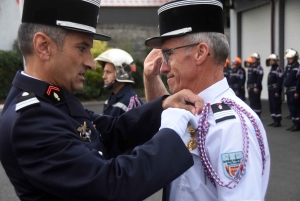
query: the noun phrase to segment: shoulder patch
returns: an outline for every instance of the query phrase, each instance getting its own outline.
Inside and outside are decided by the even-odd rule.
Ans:
[[[234,111],[226,104],[222,103],[218,103],[211,105],[211,106],[214,116],[216,123],[219,123],[226,120],[232,119],[236,119]]]
[[[32,92],[28,93],[30,92],[23,92],[23,94],[19,97],[18,98],[17,103],[15,109],[16,113],[17,112],[23,109],[28,108],[32,106],[40,104],[40,102]]]
[[[238,151],[238,152],[225,153],[221,154],[222,165],[223,167],[224,175],[230,179],[234,179],[234,178],[239,176],[239,175],[243,169],[244,166],[240,164],[240,163],[242,156],[242,151]],[[245,175],[245,172],[244,173]]]

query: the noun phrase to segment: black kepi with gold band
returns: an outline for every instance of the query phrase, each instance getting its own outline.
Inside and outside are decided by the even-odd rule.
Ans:
[[[223,6],[221,2],[217,0],[178,0],[167,3],[161,6],[158,11],[159,21],[159,26],[160,36],[150,38],[145,41],[145,44],[150,47],[160,49],[163,41],[170,38],[181,36],[192,33],[203,32],[213,32],[224,33],[223,16]]]
[[[22,18],[22,23],[31,23],[48,25],[53,26],[58,26],[67,29],[75,31],[93,35],[95,40],[107,41],[111,39],[110,37],[102,34],[96,33],[97,20],[98,20],[100,4],[100,0],[25,0],[24,3]]]

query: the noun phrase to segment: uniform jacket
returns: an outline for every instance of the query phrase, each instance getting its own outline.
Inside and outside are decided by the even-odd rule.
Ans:
[[[14,80],[13,85],[8,95],[0,120],[0,159],[3,166],[20,199],[25,200],[53,201],[62,200],[95,200],[99,201],[110,200],[121,200],[140,201],[151,195],[176,178],[193,164],[191,156],[180,138],[173,130],[165,128],[157,132],[160,125],[160,116],[162,111],[161,98],[137,108],[131,110],[118,118],[103,115],[99,115],[84,109],[80,102],[70,93],[62,89],[18,72]],[[122,154],[126,152],[131,155]]]
[[[103,114],[108,115],[114,116],[115,117],[119,116],[127,111],[127,108],[130,102],[131,97],[136,96],[138,96],[137,95],[132,88],[132,85],[130,84],[126,84],[125,86],[120,89],[118,93],[114,94],[115,93],[111,93],[108,100],[105,103],[105,105],[103,109]],[[142,104],[143,102],[138,97],[139,102]]]
[[[270,90],[274,91],[279,94],[281,94],[282,90],[283,78],[283,70],[278,64],[274,64],[273,66],[272,64],[268,77],[268,90]]]
[[[284,74],[284,86],[289,88],[290,87],[296,87],[297,85],[297,76],[299,65],[298,61],[294,66],[288,65],[286,66]]]
[[[244,87],[246,79],[245,70],[241,66],[235,69],[232,69],[232,70],[229,75],[228,82],[229,86],[235,91],[236,90],[240,91],[244,89]]]
[[[232,70],[230,66],[227,66],[227,67],[223,69],[223,73],[224,77],[228,80],[230,74]]]
[[[221,186],[215,182],[216,187],[206,175],[200,157],[198,148],[191,151],[195,164],[179,177],[174,180],[171,185],[169,201],[238,201],[263,201],[265,196],[269,180],[270,166],[270,154],[265,130],[260,119],[246,103],[237,97],[233,91],[229,87],[225,79],[223,79],[200,93],[199,96],[202,97],[205,103],[210,103],[210,109],[208,113],[208,118],[209,128],[205,138],[205,144],[204,148],[206,152],[213,169],[215,170],[221,180],[226,184],[233,180],[234,169],[241,159],[243,147],[243,139],[241,119],[235,111],[229,107],[226,110],[225,105],[221,104],[221,98],[229,98],[241,106],[253,116],[261,133],[265,150],[265,158],[266,160],[264,174],[262,175],[263,166],[262,159],[262,154],[260,148],[260,144],[257,139],[255,130],[248,118],[244,114],[245,126],[249,135],[249,149],[245,173],[235,188],[231,189]],[[190,135],[187,128],[186,133],[182,138],[186,145],[191,139]],[[215,106],[219,107],[218,112],[214,111]],[[230,186],[232,186],[237,183],[233,182]]]
[[[257,88],[262,89],[263,70],[263,68],[259,65],[255,65],[257,66],[251,66],[251,68],[249,68],[248,73],[247,87],[253,88]]]

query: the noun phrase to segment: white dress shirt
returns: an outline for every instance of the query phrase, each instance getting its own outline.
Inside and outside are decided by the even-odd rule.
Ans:
[[[198,148],[191,151],[194,161],[194,165],[183,174],[171,183],[170,196],[170,201],[247,201],[260,201],[264,200],[268,184],[270,169],[270,156],[266,133],[261,121],[257,115],[251,109],[247,104],[237,97],[233,91],[229,87],[225,78],[198,94],[205,102],[210,104],[221,103],[221,98],[229,98],[245,108],[249,112],[254,116],[262,135],[265,148],[265,158],[266,160],[264,173],[262,176],[262,157],[260,148],[252,125],[248,118],[244,115],[249,135],[249,149],[248,160],[246,166],[246,171],[236,187],[232,189],[220,186],[217,182],[215,187],[205,174],[200,158]],[[210,125],[209,130],[206,136],[205,147],[210,163],[219,176],[226,184],[231,181],[226,172],[225,167],[226,162],[224,157],[239,155],[243,149],[243,138],[240,119],[237,113],[232,110],[236,118],[224,120],[220,122],[216,123],[212,109],[210,108],[208,119]],[[186,145],[191,138],[187,129],[186,133],[182,138]]]

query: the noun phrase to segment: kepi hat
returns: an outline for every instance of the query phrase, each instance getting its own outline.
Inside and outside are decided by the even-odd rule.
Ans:
[[[110,37],[102,34],[96,33],[96,29],[100,4],[100,0],[24,0],[24,4],[22,18],[22,23],[32,23],[48,25],[52,26],[56,26],[67,29],[75,31],[93,35],[94,39],[98,40],[107,41],[111,39]]]
[[[160,49],[163,41],[164,40],[170,38],[181,36],[192,33],[203,32],[216,32],[224,34],[223,15],[223,6],[221,2],[217,0],[177,0],[165,4],[161,6],[158,10],[159,24],[159,28],[160,36],[150,38],[145,41],[145,44],[150,47]]]

